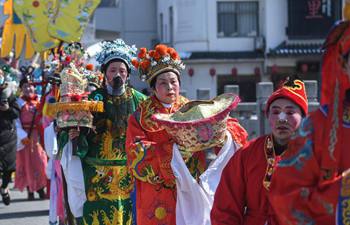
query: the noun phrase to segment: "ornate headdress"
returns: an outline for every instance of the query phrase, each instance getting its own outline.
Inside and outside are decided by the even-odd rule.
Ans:
[[[306,94],[305,87],[303,81],[302,81],[298,79],[292,80],[288,78],[287,80],[283,82],[279,88],[274,92],[272,94],[269,98],[266,104],[266,113],[268,113],[270,105],[271,105],[274,100],[281,98],[285,98],[293,102],[300,107],[301,110],[303,111],[304,115],[308,115],[308,102]]]
[[[61,64],[64,66],[68,66],[71,64],[69,63],[74,63],[76,67],[80,67],[84,64],[85,58],[85,51],[80,42],[73,42],[64,46],[61,52],[61,57],[60,55]]]
[[[176,112],[172,114],[155,114],[151,117],[153,119],[162,125],[167,132],[175,141],[179,146],[180,151],[193,152],[204,150],[222,144],[225,140],[225,132],[227,128],[227,119],[230,113],[238,104],[240,100],[239,97],[231,93],[227,93],[216,97],[208,101],[192,101],[187,103]]]
[[[82,68],[79,70],[72,62],[69,67],[65,68],[60,75],[61,80],[60,91],[60,101],[58,102],[49,104],[47,111],[49,115],[54,115],[57,120],[58,127],[62,128],[69,127],[77,127],[77,126],[93,128],[93,117],[91,112],[103,112],[103,102],[97,101],[88,101],[88,84],[90,79],[95,79],[92,73]]]
[[[185,66],[182,62],[178,54],[175,49],[167,46],[163,44],[158,44],[154,50],[149,50],[148,52],[146,48],[140,48],[140,52],[138,54],[138,58],[132,61],[133,64],[138,71],[142,81],[147,81],[149,84],[153,78],[160,74],[164,72],[171,71],[179,75],[182,70],[184,70]]]
[[[11,75],[11,67],[8,65],[5,64],[1,66],[0,71],[1,69],[0,76],[0,86],[1,86],[7,81],[16,81],[16,79],[12,76]]]
[[[34,82],[34,77],[33,73],[35,69],[33,66],[22,66],[20,67],[20,71],[22,74],[22,79],[20,80],[19,87],[23,87],[21,86],[25,83],[29,83],[33,85],[37,85],[39,83]]]
[[[2,65],[0,69],[0,102],[5,101],[10,95],[15,93],[18,87],[18,79],[16,75],[11,72],[11,67],[8,65]]]
[[[101,51],[96,54],[96,58],[97,62],[101,65],[103,65],[107,64],[110,60],[117,59],[121,60],[127,65],[130,70],[133,69],[132,60],[132,59],[136,57],[137,48],[134,45],[130,46],[125,43],[122,39],[117,39],[113,41],[103,41],[100,43]]]

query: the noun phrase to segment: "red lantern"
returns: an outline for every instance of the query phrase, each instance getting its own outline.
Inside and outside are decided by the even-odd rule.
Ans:
[[[231,70],[231,75],[234,77],[238,76],[237,75],[237,68],[235,67],[234,66]]]
[[[209,69],[210,76],[214,77],[216,74],[216,69],[214,68],[210,68],[210,71]]]
[[[271,69],[271,74],[274,75],[278,73],[278,66],[275,64],[274,64]]]
[[[304,73],[308,72],[308,64],[304,63],[301,65],[301,71]]]
[[[194,69],[193,68],[189,68],[188,70],[188,74],[191,78],[194,74]]]
[[[259,67],[255,67],[254,72],[255,76],[260,76],[261,72]]]

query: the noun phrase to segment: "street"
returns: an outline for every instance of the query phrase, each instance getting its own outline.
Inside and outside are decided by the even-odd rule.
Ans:
[[[9,206],[5,206],[1,199],[0,204],[0,224],[3,225],[45,225],[49,224],[48,220],[49,208],[49,200],[38,200],[38,195],[39,194],[35,193],[35,199],[37,200],[31,201],[27,200],[27,191],[21,192],[13,189],[13,183],[10,184],[11,203]]]

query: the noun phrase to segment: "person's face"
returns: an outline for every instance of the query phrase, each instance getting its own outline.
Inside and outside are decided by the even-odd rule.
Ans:
[[[118,76],[120,76],[120,77],[124,84],[125,83],[127,79],[128,75],[128,70],[126,65],[122,62],[117,61],[109,64],[108,68],[106,70],[106,82],[111,86],[115,85],[114,84],[113,79]]]
[[[286,144],[295,132],[299,127],[301,123],[302,119],[302,112],[299,106],[298,106],[293,102],[287,99],[281,98],[272,102],[269,109],[268,118],[269,124],[271,128],[273,136],[277,142],[281,143]]]
[[[22,91],[23,95],[28,97],[34,95],[35,93],[35,87],[32,85],[28,83],[24,83],[26,84],[23,84],[21,90],[22,88]]]
[[[167,104],[170,104],[175,103],[179,95],[180,84],[177,75],[173,72],[167,72],[161,74],[156,77],[156,81],[154,91],[155,95],[158,99],[160,101]]]

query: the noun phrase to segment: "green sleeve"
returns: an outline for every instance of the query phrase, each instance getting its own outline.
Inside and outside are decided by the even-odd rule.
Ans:
[[[134,89],[132,89],[134,98],[137,105],[139,104],[147,98],[147,96],[138,91]]]

